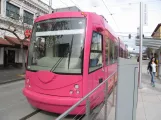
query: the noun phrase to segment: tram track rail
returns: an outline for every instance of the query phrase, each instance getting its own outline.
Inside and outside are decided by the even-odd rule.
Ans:
[[[26,78],[20,78],[18,79],[14,79],[3,81],[0,82],[0,85],[3,85],[12,83],[22,81]]]
[[[33,111],[35,112],[30,113],[23,117],[18,120],[26,120],[41,112],[43,110],[38,109],[38,110]]]

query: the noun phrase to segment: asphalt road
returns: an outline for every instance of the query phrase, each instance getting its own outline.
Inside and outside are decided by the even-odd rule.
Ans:
[[[22,89],[24,85],[24,81],[19,81],[21,82],[16,82],[8,84],[2,85],[0,87],[0,120],[18,120],[27,114],[28,114],[34,111],[34,109],[28,104],[26,99],[25,98],[22,93]]]
[[[30,105],[29,104],[26,99],[23,95],[22,93],[22,89],[24,85],[24,81],[21,81],[17,82],[7,84],[1,85],[0,86],[0,120],[19,120],[24,117],[36,111],[37,110]],[[30,118],[26,119],[29,120],[54,120],[56,115],[56,117],[59,115],[57,115],[43,111],[41,111],[39,112]]]

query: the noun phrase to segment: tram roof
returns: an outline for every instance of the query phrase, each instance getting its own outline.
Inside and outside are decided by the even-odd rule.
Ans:
[[[72,17],[77,16],[81,16],[81,14],[78,14],[83,12],[79,12],[71,11],[73,12],[69,11],[67,13],[66,11],[64,15],[64,12],[58,12],[44,15],[40,16],[34,20],[36,21],[34,22],[39,22],[40,21],[49,19],[57,17],[61,17],[74,16]],[[124,45],[123,40],[122,42],[118,36],[111,27],[108,23],[108,21],[102,16],[92,12],[84,12],[83,13],[87,14],[94,15],[92,16],[97,15],[103,18],[104,24],[106,29],[108,29],[110,33],[114,36],[117,42],[118,42],[119,39],[120,41],[120,47],[124,49],[125,50],[126,50],[125,43]]]

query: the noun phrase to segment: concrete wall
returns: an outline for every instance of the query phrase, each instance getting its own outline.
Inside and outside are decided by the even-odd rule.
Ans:
[[[19,49],[14,49],[15,51],[15,63],[22,63],[22,57],[21,50]],[[25,55],[25,62],[26,60],[27,50],[24,50],[24,55],[25,53],[24,57]]]
[[[4,51],[4,48],[0,48],[0,65],[3,65]]]

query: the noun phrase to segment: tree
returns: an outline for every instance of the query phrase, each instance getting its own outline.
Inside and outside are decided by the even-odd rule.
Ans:
[[[0,30],[6,31],[11,33],[18,39],[20,43],[20,47],[22,56],[22,66],[23,70],[22,73],[24,74],[26,66],[25,68],[25,62],[24,47],[24,42],[27,42],[27,37],[24,37],[22,40],[17,33],[17,27],[19,27],[15,24],[13,24],[15,23],[11,21],[8,28],[0,27]],[[24,24],[22,21],[21,23],[23,31],[25,30]],[[22,16],[19,20],[23,21],[22,18]],[[13,18],[12,20],[14,20]]]

